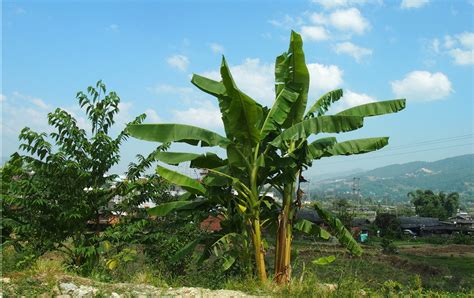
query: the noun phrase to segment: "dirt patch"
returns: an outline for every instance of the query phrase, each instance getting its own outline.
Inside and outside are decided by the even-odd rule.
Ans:
[[[455,244],[447,245],[430,245],[426,245],[408,246],[400,247],[399,250],[402,253],[420,256],[453,256],[474,257],[474,245],[459,245]]]

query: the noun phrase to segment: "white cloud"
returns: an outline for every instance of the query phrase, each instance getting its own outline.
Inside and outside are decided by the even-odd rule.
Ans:
[[[362,5],[370,3],[379,4],[383,1],[381,0],[312,0],[313,3],[316,3],[322,6],[326,9],[330,9],[338,7],[344,7],[358,5]]]
[[[303,24],[303,20],[299,17],[293,17],[289,15],[286,15],[279,19],[274,19],[267,21],[271,24],[276,27],[286,29],[292,29]]]
[[[453,92],[452,85],[447,76],[441,72],[431,73],[427,71],[412,71],[405,76],[402,80],[398,80],[391,82],[392,90],[397,97],[404,97],[411,101],[418,101],[422,102],[438,100],[442,99],[448,96]]]
[[[52,108],[47,104],[40,98],[34,97],[33,96],[25,95],[17,91],[14,91],[12,95],[13,95],[13,99],[26,100],[32,103],[39,108],[44,110]]]
[[[474,65],[474,32],[462,32],[464,33],[457,34],[453,36],[449,35],[444,35],[444,41],[442,45],[443,51],[441,51],[439,46],[441,44],[436,42],[439,40],[436,37],[432,42],[432,47],[435,53],[439,54],[440,53],[447,54],[453,58],[453,63],[459,65]],[[438,47],[434,48],[436,44]]]
[[[150,122],[155,123],[163,122],[155,110],[151,109],[147,109],[145,112],[145,113],[147,116],[147,120],[150,120]]]
[[[342,76],[343,76],[343,72],[338,66],[334,65],[326,65],[315,63],[307,64],[310,77],[310,81],[309,98],[316,98],[323,94],[321,93],[335,89],[341,85],[343,81]]]
[[[329,37],[328,33],[324,27],[320,26],[304,26],[302,27],[301,28],[301,34],[304,39],[312,41],[321,41],[329,39]]]
[[[400,7],[403,9],[406,9],[419,8],[429,3],[429,0],[403,0],[401,3]]]
[[[334,104],[331,108],[336,113],[341,111],[352,107],[369,103],[373,102],[377,102],[375,98],[364,93],[357,93],[350,90],[346,90],[348,91],[344,91],[344,95],[339,101]]]
[[[456,48],[451,50],[450,49],[449,53],[452,58],[454,58],[454,63],[460,65],[470,65],[474,64],[474,49],[471,49],[465,50],[458,48]]]
[[[230,70],[237,85],[240,89],[258,102],[265,104],[270,104],[274,99],[274,64],[267,64],[263,63],[257,58],[246,58],[242,64],[230,66]],[[222,80],[219,71],[210,71],[202,74],[203,76],[211,78],[215,80]]]
[[[173,55],[167,59],[167,63],[171,66],[181,71],[186,71],[187,68],[189,64],[189,58],[183,55]]]
[[[0,103],[6,101],[7,97],[5,95],[1,94],[0,95]]]
[[[329,15],[329,20],[332,26],[342,31],[348,31],[353,32],[357,34],[362,34],[370,28],[370,24],[367,19],[365,19],[357,8],[350,8],[343,10],[337,10]]]
[[[212,52],[218,54],[220,54],[224,52],[224,47],[221,45],[217,43],[212,43],[209,45]]]
[[[367,56],[371,56],[372,54],[372,50],[367,48],[360,47],[350,42],[341,42],[343,43],[338,43],[335,47],[335,52],[338,54],[346,54],[353,57],[358,63],[361,62],[362,59]]]
[[[474,32],[463,32],[465,33],[458,34],[457,37],[462,46],[466,47],[464,48],[474,49]]]
[[[177,110],[173,112],[174,116],[174,121],[187,124],[205,128],[216,128],[223,127],[220,110],[209,101],[204,101],[200,102],[198,107],[192,107],[185,110]]]

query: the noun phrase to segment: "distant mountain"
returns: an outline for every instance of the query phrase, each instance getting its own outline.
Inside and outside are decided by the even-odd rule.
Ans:
[[[445,159],[433,162],[427,162],[419,161],[402,164],[396,164],[370,170],[332,178],[315,182],[311,186],[311,193],[325,196],[332,195],[350,195],[352,191],[354,177],[359,178],[359,185],[362,196],[383,199],[387,198],[398,201],[407,199],[407,193],[417,189],[430,189],[434,191],[455,192],[460,193],[463,200],[474,201],[474,154],[469,154]]]

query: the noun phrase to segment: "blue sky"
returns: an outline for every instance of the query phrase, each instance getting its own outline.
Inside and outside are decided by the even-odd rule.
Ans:
[[[275,57],[287,49],[291,28],[302,33],[307,62],[311,73],[310,103],[327,90],[343,88],[346,96],[332,111],[371,101],[407,97],[407,109],[400,113],[366,120],[364,129],[338,136],[339,140],[377,136],[390,136],[390,145],[381,151],[365,155],[327,159],[315,163],[311,174],[321,174],[360,168],[367,169],[389,164],[421,160],[429,161],[462,154],[473,153],[474,13],[474,1],[446,1],[410,0],[397,1],[345,0],[315,0],[311,1],[15,1],[3,1],[2,6],[2,130],[2,156],[8,156],[18,149],[17,136],[22,127],[28,126],[38,131],[48,131],[46,113],[58,107],[64,108],[77,117],[84,129],[89,125],[78,107],[75,94],[102,78],[109,90],[117,91],[122,100],[115,133],[137,115],[146,111],[149,123],[160,122],[187,123],[222,132],[222,126],[215,99],[200,92],[188,82],[193,72],[216,78],[221,55],[225,55],[240,88],[262,104],[271,105],[273,96],[273,64]],[[123,148],[122,161],[114,170],[121,173],[136,154],[146,154],[154,148],[153,144],[131,139]],[[183,151],[195,149],[183,146],[174,147]]]

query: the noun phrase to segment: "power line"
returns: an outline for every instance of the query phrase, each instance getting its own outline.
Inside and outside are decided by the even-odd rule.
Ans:
[[[428,140],[419,142],[406,144],[397,146],[392,146],[386,149],[383,150],[385,151],[398,150],[413,147],[430,145],[442,143],[452,142],[461,141],[459,140],[473,139],[474,135],[474,134],[468,134],[466,135],[457,136],[453,137],[436,139],[432,140]]]

